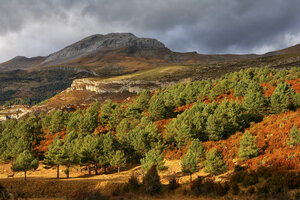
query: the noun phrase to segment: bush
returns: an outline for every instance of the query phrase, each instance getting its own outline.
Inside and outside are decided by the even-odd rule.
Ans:
[[[152,195],[161,193],[162,186],[160,180],[160,178],[157,171],[156,165],[153,165],[147,172],[144,178],[143,179],[143,187],[146,194],[148,194]]]

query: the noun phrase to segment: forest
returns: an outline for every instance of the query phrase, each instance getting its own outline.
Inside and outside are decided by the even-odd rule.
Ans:
[[[109,100],[103,103],[96,102],[90,106],[77,108],[72,111],[55,109],[47,113],[33,113],[19,120],[10,119],[0,124],[0,160],[4,163],[12,162],[12,171],[27,171],[36,169],[41,162],[47,167],[57,167],[57,178],[61,177],[59,171],[60,166],[66,166],[65,176],[69,177],[69,168],[75,165],[79,165],[87,167],[89,173],[99,174],[100,169],[114,169],[119,172],[126,166],[130,164],[141,164],[143,171],[153,170],[153,166],[158,170],[165,170],[164,160],[181,159],[182,172],[191,175],[201,169],[212,175],[218,175],[230,170],[237,170],[238,165],[250,170],[259,170],[263,167],[272,167],[284,170],[299,170],[300,134],[300,120],[299,116],[300,98],[300,67],[284,70],[279,70],[267,68],[250,68],[223,75],[220,79],[185,82],[152,91],[144,90],[132,99],[117,103]],[[193,182],[195,191],[203,183],[198,178],[198,185]],[[277,122],[280,130],[274,127]],[[271,140],[266,134],[272,134]]]

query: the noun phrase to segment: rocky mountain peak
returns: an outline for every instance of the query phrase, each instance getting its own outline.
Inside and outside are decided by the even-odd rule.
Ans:
[[[42,64],[58,64],[62,62],[65,62],[69,60],[78,58],[95,52],[109,50],[113,50],[123,48],[130,48],[134,47],[136,49],[144,49],[153,50],[165,48],[164,44],[155,39],[149,38],[139,38],[131,33],[110,33],[105,35],[98,34],[87,37],[59,51],[49,55],[46,59]]]

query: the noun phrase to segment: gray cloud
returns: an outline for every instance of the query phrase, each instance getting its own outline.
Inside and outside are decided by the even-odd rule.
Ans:
[[[89,35],[97,33],[105,34],[111,32],[131,32],[141,37],[149,37],[156,38],[164,43],[171,49],[175,51],[197,51],[201,53],[262,53],[300,43],[300,17],[299,13],[300,5],[300,0],[254,0],[248,1],[236,0],[134,0],[19,0],[1,0],[0,9],[0,61],[4,61],[18,55],[32,56],[47,55]]]

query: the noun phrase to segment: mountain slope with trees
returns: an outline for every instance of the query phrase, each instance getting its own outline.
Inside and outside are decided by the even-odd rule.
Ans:
[[[221,78],[213,80],[209,79],[175,84],[153,91],[144,90],[131,100],[117,103],[110,100],[102,103],[97,102],[85,108],[80,108],[73,110],[53,110],[47,113],[33,113],[27,117],[23,117],[19,120],[10,119],[0,123],[0,158],[2,162],[9,162],[13,164],[12,171],[25,171],[37,168],[37,159],[43,162],[45,166],[57,168],[57,178],[60,177],[60,166],[64,166],[68,178],[70,166],[86,166],[90,174],[97,174],[101,171],[115,169],[119,172],[132,165],[141,164],[144,173],[154,165],[156,170],[165,170],[165,161],[175,159],[181,159],[182,172],[190,175],[192,181],[192,174],[200,170],[208,173],[212,176],[235,170],[241,166],[249,170],[258,171],[263,167],[271,169],[300,171],[299,131],[300,123],[300,67],[287,70],[278,70],[270,68],[251,68],[225,74]]]

